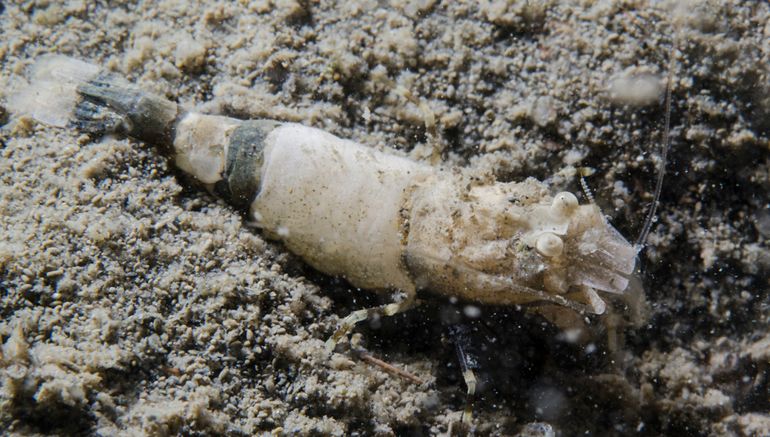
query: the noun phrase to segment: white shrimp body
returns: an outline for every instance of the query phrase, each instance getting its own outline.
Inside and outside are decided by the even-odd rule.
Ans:
[[[342,276],[355,286],[370,289],[396,289],[411,292],[416,288],[413,279],[404,265],[404,236],[402,208],[411,193],[410,188],[433,174],[434,169],[408,159],[374,151],[351,141],[343,140],[323,131],[296,124],[283,124],[267,135],[261,174],[261,188],[251,207],[252,214],[269,237],[282,240],[288,248],[317,269],[331,275]]]
[[[36,75],[40,84],[65,83],[52,89],[33,86],[24,94],[49,101],[48,108],[61,108],[50,101],[75,102],[69,118],[76,127],[93,132],[121,132],[171,149],[176,164],[215,193],[241,207],[247,208],[268,237],[283,241],[287,248],[324,273],[344,277],[354,286],[377,290],[400,290],[412,297],[417,289],[429,289],[436,293],[489,304],[557,303],[580,311],[603,313],[606,304],[596,291],[623,293],[634,268],[637,251],[608,222],[595,204],[579,205],[575,195],[564,192],[552,196],[545,185],[531,178],[519,183],[480,182],[459,169],[443,169],[374,150],[314,128],[266,120],[246,121],[185,111],[173,103],[147,93],[85,63],[61,56],[43,60]],[[32,112],[42,122],[56,118]]]
[[[521,183],[477,183],[460,171],[444,170],[374,150],[313,128],[295,124],[281,124],[265,136],[259,190],[250,210],[270,238],[282,240],[288,248],[320,271],[344,277],[355,286],[372,289],[398,289],[409,293],[425,287],[438,293],[491,304],[515,304],[543,300],[543,295],[564,295],[596,312],[603,312],[603,303],[594,290],[620,293],[627,287],[627,275],[633,271],[636,251],[608,224],[595,204],[579,206],[574,196],[564,192],[552,198],[544,185],[531,178]]]

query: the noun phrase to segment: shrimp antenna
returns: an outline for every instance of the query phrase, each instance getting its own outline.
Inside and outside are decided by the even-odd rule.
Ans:
[[[665,114],[664,137],[660,160],[658,167],[658,173],[655,188],[654,197],[644,223],[644,225],[635,245],[641,249],[645,244],[655,218],[660,197],[666,169],[667,158],[671,145],[670,129],[671,113],[672,87],[676,42],[670,56],[665,98]]]

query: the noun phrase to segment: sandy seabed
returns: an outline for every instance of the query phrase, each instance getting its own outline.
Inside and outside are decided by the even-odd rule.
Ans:
[[[456,360],[450,326],[467,326],[480,359],[480,392],[475,405],[474,432],[479,435],[770,435],[770,250],[770,5],[752,1],[359,1],[52,1],[0,2],[0,428],[8,435],[249,435],[263,433],[314,435],[434,435],[457,430],[465,389]],[[359,347],[425,381],[420,385],[389,374],[341,346],[330,359],[322,347],[341,316],[384,299],[318,273],[249,226],[245,216],[196,187],[152,147],[124,138],[92,138],[13,115],[6,101],[37,57],[49,53],[65,54],[100,64],[159,94],[204,112],[301,122],[379,149],[425,160],[431,143],[420,108],[402,97],[402,87],[422,99],[435,114],[448,165],[463,166],[483,176],[511,182],[533,175],[556,190],[580,191],[575,169],[587,166],[595,171],[587,180],[605,214],[630,241],[639,233],[650,201],[664,117],[662,102],[669,62],[673,55],[672,149],[658,218],[640,262],[649,310],[640,324],[624,323],[630,310],[618,302],[613,317],[590,319],[591,339],[581,343],[523,308],[480,307],[478,313],[428,295],[421,309],[357,328]]]

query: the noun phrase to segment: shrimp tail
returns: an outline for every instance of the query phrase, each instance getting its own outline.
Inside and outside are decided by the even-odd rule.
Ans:
[[[51,55],[43,57],[34,64],[31,71],[32,80],[29,86],[12,95],[9,104],[14,113],[26,113],[42,123],[60,127],[73,127],[78,130],[98,135],[123,134],[158,145],[168,145],[172,142],[174,134],[173,130],[180,113],[178,106],[165,98],[151,94],[131,84],[118,75],[103,70],[98,66],[76,59],[59,55]]]

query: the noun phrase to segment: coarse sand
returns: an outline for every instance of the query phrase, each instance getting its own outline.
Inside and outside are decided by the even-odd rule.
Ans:
[[[532,1],[378,0],[134,1],[37,0],[0,2],[0,428],[5,435],[250,435],[262,433],[313,435],[434,435],[457,431],[466,393],[451,334],[459,327],[468,332],[479,361],[480,390],[475,403],[473,429],[477,435],[770,435],[770,60],[770,4],[757,1]],[[588,319],[593,335],[582,343],[525,309],[466,306],[424,295],[425,305],[408,313],[358,327],[352,341],[357,348],[421,379],[421,384],[387,373],[344,343],[330,358],[322,346],[342,316],[387,299],[312,270],[278,244],[264,239],[243,214],[199,189],[152,147],[126,138],[89,138],[73,130],[48,127],[11,111],[7,97],[25,83],[27,68],[44,53],[64,54],[99,64],[173,100],[208,113],[301,122],[375,148],[427,160],[433,141],[446,146],[445,164],[465,167],[483,177],[509,181],[534,176],[558,190],[580,191],[578,168],[593,169],[586,181],[603,211],[630,241],[639,233],[651,200],[663,130],[666,77],[673,56],[671,153],[658,216],[640,263],[648,308],[641,323],[619,300],[611,315]],[[438,139],[426,134],[424,111],[403,96],[404,88],[422,100],[437,117]]]

